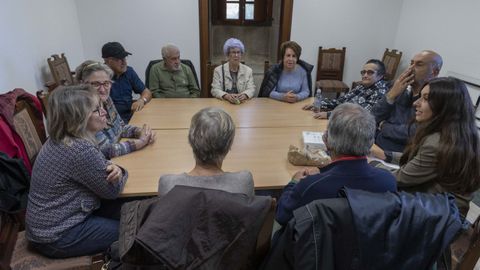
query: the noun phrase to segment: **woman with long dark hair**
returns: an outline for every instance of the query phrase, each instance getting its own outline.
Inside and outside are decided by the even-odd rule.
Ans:
[[[415,109],[415,120],[417,124],[416,133],[407,146],[404,153],[389,153],[377,148],[372,150],[373,155],[385,160],[398,161],[401,168],[395,172],[399,189],[411,192],[450,192],[454,194],[461,213],[465,216],[468,211],[473,192],[480,188],[480,149],[478,131],[475,122],[473,105],[465,84],[457,79],[451,78],[437,78],[432,80],[422,88],[420,98],[414,103]]]

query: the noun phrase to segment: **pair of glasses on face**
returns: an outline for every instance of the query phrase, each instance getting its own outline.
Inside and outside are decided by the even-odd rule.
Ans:
[[[372,75],[376,73],[376,71],[372,70],[361,70],[360,73],[362,76],[366,74],[371,76]]]
[[[102,86],[105,88],[107,88],[111,86],[112,85],[112,81],[106,81],[102,82],[96,81],[92,81],[94,82],[89,82],[90,85],[96,88],[100,88]]]
[[[243,53],[240,51],[230,51],[230,55],[240,55]]]
[[[97,113],[100,117],[103,110],[104,110],[102,105],[98,105],[94,111],[93,112],[93,113]]]

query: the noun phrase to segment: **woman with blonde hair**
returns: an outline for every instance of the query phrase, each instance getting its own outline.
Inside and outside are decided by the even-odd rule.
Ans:
[[[97,215],[95,211],[101,208],[101,199],[116,199],[123,189],[128,177],[127,171],[107,160],[97,147],[95,134],[106,127],[106,114],[97,92],[85,85],[77,85],[54,90],[48,100],[49,106],[47,128],[50,136],[43,146],[36,159],[32,173],[26,216],[26,236],[33,247],[41,253],[49,257],[60,258],[88,255],[104,251],[118,238],[119,221],[108,217]]]

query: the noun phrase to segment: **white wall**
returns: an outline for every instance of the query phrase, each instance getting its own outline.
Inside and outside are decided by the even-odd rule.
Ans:
[[[343,81],[349,85],[354,81],[360,80],[360,69],[368,59],[374,58],[381,59],[386,48],[394,48],[394,41],[403,1],[395,0],[294,0],[291,39],[298,42],[302,47],[302,59],[317,66],[318,47],[330,48],[334,47],[338,48],[346,47],[346,56]],[[316,80],[316,66],[311,77]]]
[[[47,59],[50,55],[65,52],[70,63],[77,63],[84,58],[82,44],[75,5],[73,0],[44,0],[40,1],[30,0],[1,0],[0,12],[0,94],[7,92],[15,88],[23,88],[33,94],[39,89],[44,89],[44,81],[52,79],[48,68]]]
[[[420,1],[412,0],[404,0],[397,33],[395,40],[395,46],[403,51],[405,56],[402,62],[402,67],[405,68],[414,54],[424,49],[431,49],[438,52],[442,56],[444,63],[442,70],[441,75],[445,75],[451,71],[480,79],[480,35],[478,18],[478,14],[480,10],[480,1],[476,0],[448,1],[450,0],[424,0]]]
[[[139,0],[135,1],[125,0],[77,0],[76,3],[84,48],[85,58],[101,60],[101,48],[105,42],[118,41],[133,55],[128,57],[128,64],[134,68],[143,81],[145,77],[144,73],[149,61],[161,58],[161,47],[167,43],[175,43],[180,49],[182,58],[190,59],[193,63],[198,75],[200,71],[199,34],[199,21],[198,0]]]
[[[198,0],[138,0],[133,2],[125,0],[2,0],[0,11],[0,94],[17,87],[22,87],[33,93],[50,78],[46,58],[52,54],[66,52],[72,70],[85,59],[101,59],[101,46],[108,41],[120,41],[133,54],[129,59],[129,64],[135,68],[142,79],[149,60],[160,58],[160,47],[169,41],[176,44],[181,48],[182,58],[191,58],[199,74],[199,51]],[[463,0],[459,3],[443,0],[361,0],[294,0],[294,6],[291,38],[303,46],[302,58],[316,66],[318,46],[331,47],[347,47],[344,80],[347,84],[360,78],[359,71],[363,63],[370,58],[381,58],[385,48],[395,48],[404,52],[400,69],[406,66],[413,54],[423,49],[437,50],[444,58],[443,76],[450,71],[480,79],[480,37],[477,27],[477,13],[480,8],[480,0]]]
[[[440,76],[448,76],[456,73],[476,79],[476,84],[480,79],[480,35],[478,18],[478,14],[480,10],[480,1],[476,0],[463,0],[459,1],[439,0],[424,0],[420,1],[412,0],[404,0],[398,30],[395,39],[395,46],[403,51],[405,56],[400,67],[401,70],[408,66],[409,62],[413,55],[424,49],[431,49],[437,52],[442,56],[444,63]],[[478,92],[474,94],[474,88],[470,88],[472,98],[479,96]]]

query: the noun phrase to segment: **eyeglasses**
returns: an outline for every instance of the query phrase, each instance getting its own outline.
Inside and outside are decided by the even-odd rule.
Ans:
[[[99,86],[103,86],[104,88],[108,88],[112,85],[112,81],[106,81],[102,82],[96,81],[91,81],[93,82],[88,82],[90,85],[98,89],[99,88],[101,87]]]
[[[362,76],[366,74],[365,73],[368,75],[370,75],[370,76],[376,73],[376,71],[372,70],[361,70],[360,73]]]
[[[240,55],[243,53],[240,51],[230,51],[229,54],[232,55]]]
[[[100,117],[103,110],[104,112],[104,110],[103,106],[100,105],[99,104],[93,112],[94,113],[98,113],[98,114]]]

